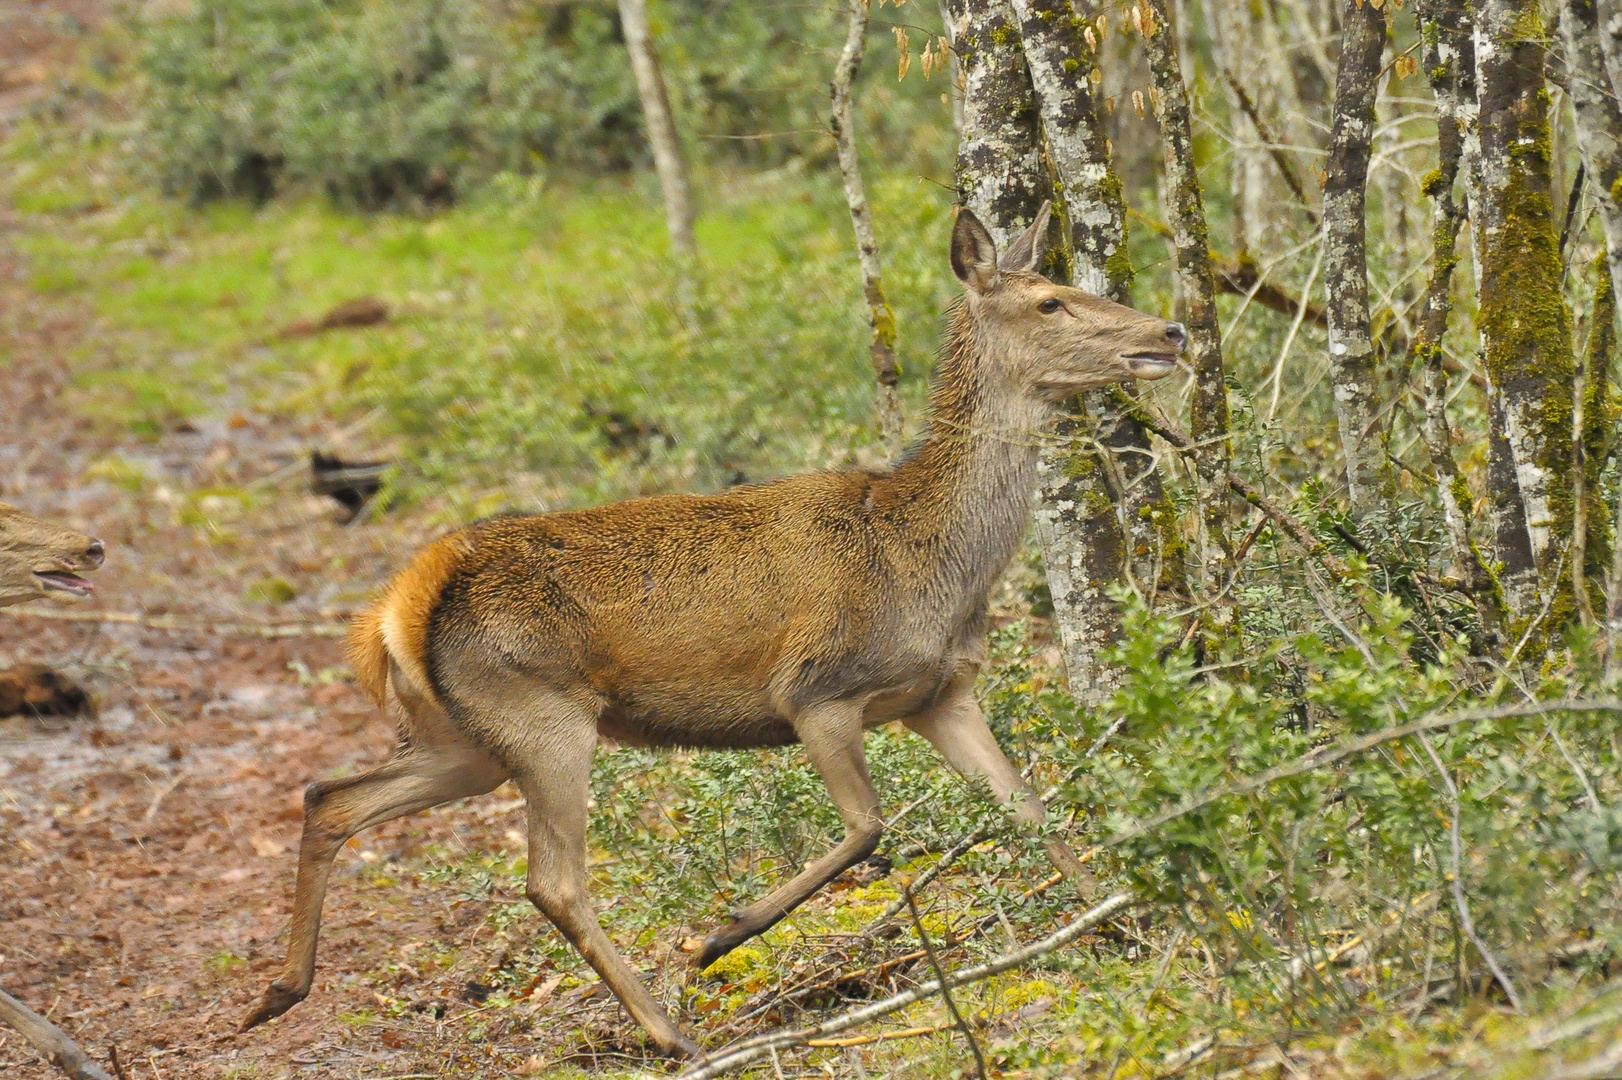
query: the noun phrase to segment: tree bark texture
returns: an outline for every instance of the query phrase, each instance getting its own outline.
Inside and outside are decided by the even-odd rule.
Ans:
[[[1541,7],[1533,0],[1483,0],[1475,27],[1480,135],[1480,326],[1486,368],[1503,439],[1513,465],[1513,488],[1499,470],[1493,470],[1495,507],[1519,496],[1532,564],[1522,566],[1513,535],[1499,554],[1504,591],[1514,616],[1525,619],[1544,600],[1551,605],[1547,626],[1560,629],[1570,615],[1569,573],[1562,573],[1573,518],[1571,433],[1574,371],[1571,322],[1561,290],[1562,261],[1550,198],[1551,142]]]
[[[945,0],[951,26],[950,36],[964,82],[963,136],[957,152],[955,179],[960,202],[974,212],[991,234],[1001,249],[1035,218],[1038,207],[1051,193],[1041,154],[1041,138],[1035,96],[1025,63],[1017,19],[1008,0]]]
[[[1596,0],[1563,0],[1558,16],[1569,81],[1569,91],[1581,159],[1599,205],[1599,216],[1604,234],[1613,294],[1622,287],[1622,200],[1619,196],[1622,167],[1622,114],[1605,65]]]
[[[1103,394],[1090,394],[1085,401],[1071,400],[1042,459],[1037,526],[1073,697],[1087,705],[1100,706],[1120,683],[1123,673],[1099,662],[1100,649],[1118,639],[1121,622],[1119,607],[1105,589],[1132,579],[1151,600],[1164,576],[1174,581],[1179,560],[1175,538],[1175,515],[1158,477],[1147,430]],[[1095,91],[1098,85],[1097,30],[1077,15],[1068,0],[1013,0],[1045,139],[1067,225],[1069,268],[1055,267],[1051,274],[1096,294],[1127,303],[1132,273],[1124,243],[1125,215],[1120,182],[1112,167]]]
[[[1382,507],[1392,489],[1376,397],[1376,355],[1370,336],[1365,239],[1367,178],[1375,114],[1376,85],[1386,35],[1385,14],[1371,3],[1345,0],[1342,13],[1343,33],[1332,114],[1322,218],[1325,234],[1325,287],[1333,393],[1353,517],[1362,518]]]
[[[1124,243],[1125,214],[1120,181],[1111,167],[1105,133],[1100,121],[1092,76],[1098,69],[1096,31],[1077,16],[1070,0],[1013,0],[1012,7],[1019,21],[1023,47],[1049,155],[1057,175],[1057,202],[1068,223],[1072,265],[1068,276],[1073,285],[1095,294],[1123,301],[1128,294],[1132,273]]]
[[[902,449],[903,418],[897,388],[899,369],[895,350],[896,332],[894,315],[883,290],[876,238],[864,187],[855,136],[851,92],[852,84],[862,62],[869,19],[868,0],[848,0],[849,18],[846,39],[831,81],[831,128],[835,138],[843,185],[856,241],[870,335],[870,357],[877,381],[877,404],[881,433],[889,458],[898,459]]]
[[[653,46],[647,14],[646,0],[618,0],[623,31],[638,89],[639,97],[664,201],[668,233],[674,253],[684,261],[695,255],[692,202],[687,170],[656,51]]]
[[[1574,502],[1573,548],[1571,555],[1574,597],[1585,619],[1591,621],[1606,610],[1603,587],[1611,560],[1614,538],[1600,480],[1616,444],[1616,428],[1621,415],[1614,400],[1611,372],[1616,346],[1616,304],[1608,257],[1602,257],[1592,266],[1593,300],[1589,337],[1575,380],[1575,410],[1573,418]]]
[[[1599,0],[1599,15],[1600,42],[1604,65],[1608,77],[1607,88],[1614,90],[1622,85],[1622,5],[1616,0]]]
[[[1448,379],[1442,364],[1442,344],[1451,307],[1452,276],[1459,260],[1456,253],[1461,211],[1453,195],[1462,156],[1462,140],[1457,116],[1460,56],[1457,51],[1459,19],[1468,25],[1468,17],[1458,0],[1421,0],[1417,10],[1423,26],[1424,59],[1436,102],[1438,137],[1438,168],[1424,179],[1424,192],[1432,198],[1433,265],[1418,337],[1411,348],[1416,359],[1425,365],[1425,440],[1435,473],[1449,541],[1450,573],[1463,581],[1473,578],[1469,514],[1472,501],[1452,455],[1450,427],[1446,413]]]
[[[1132,10],[1133,21],[1144,37],[1152,75],[1152,96],[1162,135],[1167,223],[1172,230],[1177,282],[1184,301],[1184,323],[1190,339],[1185,354],[1194,374],[1190,421],[1194,466],[1202,513],[1198,559],[1200,591],[1207,598],[1215,598],[1224,588],[1229,559],[1227,549],[1226,478],[1231,458],[1225,376],[1203,197],[1195,164],[1189,102],[1179,60],[1176,36],[1164,0],[1140,0]]]
[[[1448,537],[1449,573],[1469,587],[1489,637],[1496,636],[1501,623],[1500,598],[1471,538],[1473,500],[1454,459],[1447,405],[1449,386],[1442,347],[1451,307],[1453,273],[1460,260],[1457,248],[1464,208],[1453,197],[1465,154],[1465,133],[1473,114],[1467,111],[1474,98],[1474,54],[1470,34],[1470,16],[1463,0],[1421,0],[1418,10],[1424,47],[1422,61],[1436,101],[1438,140],[1438,168],[1423,179],[1422,190],[1432,198],[1433,265],[1412,354],[1424,366],[1425,414],[1423,434],[1434,472]]]

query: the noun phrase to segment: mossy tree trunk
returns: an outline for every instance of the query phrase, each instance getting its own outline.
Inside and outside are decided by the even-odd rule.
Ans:
[[[680,259],[689,260],[695,255],[693,228],[694,217],[687,169],[656,50],[653,45],[645,0],[619,0],[619,9],[626,46],[631,60],[645,122],[665,205],[668,232],[673,251]]]
[[[1226,386],[1204,201],[1194,158],[1190,107],[1180,65],[1176,33],[1164,0],[1139,0],[1130,17],[1144,37],[1152,75],[1152,98],[1162,137],[1165,190],[1165,213],[1175,250],[1176,277],[1184,302],[1184,321],[1190,339],[1185,354],[1194,374],[1190,422],[1195,474],[1201,507],[1198,577],[1201,597],[1214,601],[1224,593],[1230,560],[1227,542],[1227,476],[1231,460]],[[1226,617],[1220,603],[1212,614],[1220,622]]]
[[[1589,271],[1594,296],[1588,343],[1576,372],[1573,426],[1574,518],[1571,559],[1573,594],[1582,616],[1590,622],[1607,609],[1603,589],[1611,561],[1614,538],[1601,486],[1601,476],[1616,445],[1616,426],[1622,416],[1613,397],[1611,370],[1616,348],[1616,302],[1608,256],[1597,258]]]
[[[1345,0],[1342,15],[1342,36],[1323,199],[1325,257],[1324,272],[1333,394],[1352,514],[1360,519],[1383,508],[1392,491],[1376,394],[1376,354],[1370,337],[1366,256],[1366,193],[1377,84],[1386,33],[1384,10],[1361,0]]]
[[[1424,365],[1425,416],[1423,434],[1433,468],[1447,532],[1450,575],[1465,583],[1476,603],[1489,639],[1497,638],[1502,623],[1501,600],[1471,537],[1473,499],[1453,457],[1451,428],[1447,414],[1449,387],[1442,348],[1451,308],[1453,273],[1459,262],[1458,243],[1464,210],[1453,194],[1465,158],[1466,134],[1473,122],[1475,71],[1470,14],[1463,0],[1420,0],[1418,11],[1423,42],[1423,61],[1436,101],[1438,140],[1438,168],[1423,179],[1422,190],[1433,199],[1432,229],[1433,263],[1418,333],[1411,349],[1415,359]]]
[[[1531,565],[1524,565],[1516,536],[1506,536],[1498,554],[1505,595],[1513,617],[1526,623],[1545,602],[1550,609],[1546,626],[1558,632],[1572,613],[1565,547],[1572,530],[1572,421],[1574,370],[1571,321],[1561,290],[1562,261],[1550,197],[1551,144],[1542,9],[1534,0],[1483,0],[1476,26],[1480,139],[1480,283],[1479,324],[1501,445],[1495,449],[1499,460],[1489,469],[1494,505],[1511,529],[1514,517],[1505,504],[1519,501]],[[1514,472],[1506,477],[1502,457],[1506,449]]]
[[[1176,519],[1156,470],[1148,433],[1132,416],[1099,392],[1069,403],[1053,446],[1043,454],[1037,526],[1072,693],[1082,703],[1097,707],[1120,684],[1122,672],[1104,665],[1098,656],[1120,634],[1120,610],[1105,590],[1130,578],[1152,599],[1165,569],[1177,564],[1177,554],[1162,543],[1160,529]],[[1013,0],[1065,225],[1069,266],[1053,265],[1049,275],[1121,302],[1130,301],[1131,270],[1125,247],[1125,214],[1120,182],[1113,170],[1096,98],[1100,30],[1077,15],[1069,0]]]
[[[855,136],[851,89],[862,60],[869,21],[868,0],[848,0],[847,36],[830,83],[831,103],[830,125],[835,138],[841,175],[858,251],[870,337],[870,357],[877,383],[877,406],[881,433],[889,458],[898,458],[902,449],[903,418],[897,388],[899,369],[895,348],[896,332],[894,315],[883,290],[877,245],[870,209],[865,194]]]

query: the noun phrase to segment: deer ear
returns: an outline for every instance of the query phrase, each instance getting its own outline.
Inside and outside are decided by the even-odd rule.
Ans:
[[[997,282],[998,264],[994,240],[985,227],[971,211],[962,208],[958,214],[951,239],[950,258],[955,275],[969,289],[977,293],[985,293]]]
[[[1052,206],[1051,201],[1044,201],[1031,225],[1014,240],[1002,257],[1001,265],[1006,270],[1039,273],[1046,254],[1046,241]]]

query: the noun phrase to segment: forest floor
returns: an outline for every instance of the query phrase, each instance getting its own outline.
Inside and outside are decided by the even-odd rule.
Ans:
[[[49,661],[92,691],[98,716],[47,720],[0,718],[0,985],[62,1026],[103,1063],[114,1046],[133,1077],[507,1075],[540,1048],[481,1023],[477,977],[488,965],[486,904],[380,871],[432,844],[496,851],[512,847],[523,817],[510,792],[390,824],[341,854],[328,900],[318,985],[311,1002],[270,1026],[239,1036],[236,1023],[276,973],[285,928],[305,783],[378,763],[393,751],[393,730],[359,691],[335,674],[343,663],[340,641],[315,636],[276,640],[235,632],[172,632],[97,621],[61,621],[14,610],[0,617],[0,667],[27,660]],[[138,447],[158,499],[85,475],[116,449],[132,449],[77,410],[73,380],[125,362],[86,305],[34,288],[34,270],[15,252],[26,223],[0,205],[0,496],[42,517],[94,531],[108,542],[109,564],[95,576],[98,597],[69,614],[129,611],[240,623],[265,621],[242,606],[243,583],[274,575],[308,597],[337,577],[362,592],[385,575],[391,557],[423,537],[408,523],[336,525],[333,502],[297,493],[307,444],[333,434],[241,412],[198,421]],[[73,57],[78,26],[100,16],[96,1],[36,3],[0,3],[0,122],[44,95]],[[172,500],[230,477],[243,482],[288,470],[300,474],[254,519],[235,522],[229,542],[172,522]],[[428,942],[473,962],[422,974],[405,993],[419,1007],[395,1020],[381,1017],[373,980]],[[58,1075],[12,1033],[0,1029],[0,1076],[26,1080]],[[335,621],[316,604],[279,609],[275,622]]]

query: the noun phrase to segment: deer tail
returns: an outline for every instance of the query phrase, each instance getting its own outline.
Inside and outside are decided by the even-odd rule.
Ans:
[[[453,535],[430,544],[390,583],[381,597],[354,619],[348,639],[348,654],[355,678],[380,706],[385,704],[391,663],[410,681],[415,690],[431,699],[435,697],[426,667],[429,622],[446,584],[460,565],[466,552],[462,539]]]

